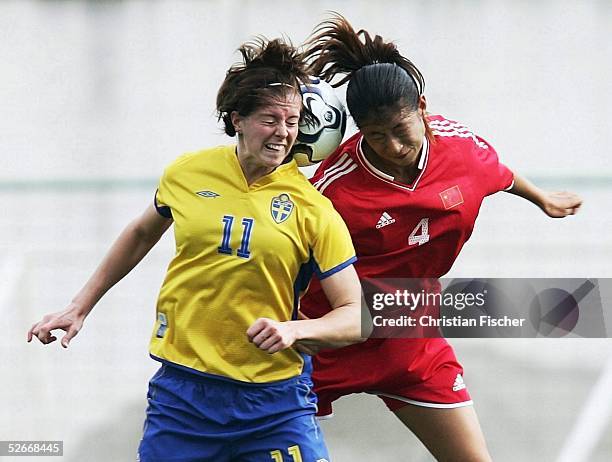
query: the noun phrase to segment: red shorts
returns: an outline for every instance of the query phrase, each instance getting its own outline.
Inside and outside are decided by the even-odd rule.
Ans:
[[[422,339],[402,338],[392,339],[370,339],[363,343],[349,346],[340,349],[323,351],[313,358],[313,379],[319,400],[318,416],[323,417],[332,415],[332,402],[344,395],[364,392],[378,395],[392,412],[408,404],[437,408],[451,408],[471,405],[472,401],[463,380],[463,368],[457,361],[453,349],[444,338],[426,338]]]

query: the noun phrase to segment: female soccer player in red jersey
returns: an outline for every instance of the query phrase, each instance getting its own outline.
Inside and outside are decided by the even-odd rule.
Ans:
[[[543,191],[502,165],[490,144],[459,123],[426,112],[423,76],[412,62],[400,54],[393,43],[386,43],[379,35],[373,38],[365,31],[356,32],[341,15],[321,24],[307,44],[305,53],[311,64],[311,73],[329,81],[341,75],[335,86],[347,83],[347,106],[360,131],[321,164],[311,181],[319,191],[329,198],[348,225],[358,256],[356,267],[360,278],[438,278],[448,272],[471,233],[483,198],[499,191],[507,191],[531,201],[553,218],[576,214],[582,200],[573,193]],[[331,415],[333,400],[350,393],[367,392],[377,394],[408,428],[412,430],[439,461],[490,461],[490,456],[462,376],[463,370],[446,339],[371,338],[364,343],[317,354],[314,364],[315,389],[319,396],[319,415]],[[319,285],[313,284],[301,303],[301,311],[308,317],[317,317],[329,309]]]

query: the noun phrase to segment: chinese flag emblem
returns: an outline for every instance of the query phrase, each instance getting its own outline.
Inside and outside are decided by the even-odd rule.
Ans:
[[[458,205],[463,204],[464,200],[458,185],[452,187],[445,190],[439,194],[446,210],[450,209]]]

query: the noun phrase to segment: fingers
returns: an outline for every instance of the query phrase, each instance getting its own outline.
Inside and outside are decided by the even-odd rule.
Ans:
[[[30,342],[34,336],[42,343],[45,344],[53,343],[52,342],[55,337],[50,333],[55,327],[53,324],[45,321],[45,317],[43,320],[39,322],[34,324],[28,332],[28,342]]]
[[[265,318],[259,318],[247,329],[246,333],[248,337],[250,342],[253,342],[253,338],[257,335],[264,329],[268,326],[267,321],[269,321]]]
[[[551,198],[557,201],[562,204],[566,207],[579,207],[582,203],[581,197],[574,193],[564,191],[562,192],[557,192],[551,193]]]
[[[287,348],[293,344],[293,340],[291,336],[290,330],[286,323],[280,322],[265,318],[259,318],[247,331],[247,335],[252,343],[260,349],[272,354]]]
[[[67,348],[72,338],[77,335],[79,331],[76,327],[72,326],[71,326],[66,335],[62,338],[61,343],[62,347]]]
[[[583,202],[581,197],[576,194],[569,192],[564,191],[560,192],[552,192],[548,194],[548,200],[549,204],[546,208],[546,213],[553,218],[562,218],[571,215],[575,215],[579,210]]]
[[[27,342],[30,343],[33,337],[33,330],[36,325],[35,323],[29,330],[27,333]]]
[[[35,336],[42,344],[51,344],[58,338],[52,334],[52,330],[61,329],[68,333],[62,338],[61,345],[66,348],[71,340],[79,331],[80,326],[77,326],[77,322],[67,318],[58,317],[54,317],[54,315],[46,315],[40,322],[33,324],[27,334],[27,341],[30,342]]]
[[[254,323],[247,331],[247,335],[252,343],[259,347],[268,339],[273,336],[276,338],[278,331],[277,326],[279,323],[270,319],[266,318],[258,318]]]
[[[561,217],[569,216],[570,215],[575,215],[579,210],[582,204],[583,203],[579,200],[580,201],[572,201],[570,204],[566,203],[563,208],[560,208],[560,213]]]
[[[279,342],[282,342],[282,337],[278,332],[272,331],[264,331],[258,339],[254,340],[255,345],[259,348],[265,351],[272,352],[268,350],[275,348]]]
[[[42,344],[48,344],[53,342],[56,338],[55,336],[51,334],[52,327],[51,329],[36,328],[32,333]]]
[[[270,354],[273,354],[287,348],[287,345],[283,343],[283,342],[279,340],[275,340],[274,342],[269,344],[269,346],[263,346],[265,345],[260,346],[260,349]]]
[[[566,209],[567,216],[568,215],[574,215],[578,212],[579,208],[579,206],[575,207],[574,207]]]
[[[263,327],[257,334],[252,337],[251,342],[256,346],[261,349],[270,353],[278,351],[277,344],[282,341],[282,337],[278,331],[275,326],[266,323]]]
[[[575,195],[574,195],[572,204],[570,208],[571,212],[572,215],[576,214],[582,205],[583,201],[582,200],[579,196]]]

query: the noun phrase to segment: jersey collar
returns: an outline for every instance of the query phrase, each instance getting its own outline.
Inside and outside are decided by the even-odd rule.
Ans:
[[[228,147],[226,154],[228,161],[234,171],[234,174],[244,192],[248,192],[269,184],[287,175],[293,175],[299,172],[296,161],[293,158],[291,161],[281,164],[272,172],[258,179],[252,184],[248,185],[236,153],[236,145]]]
[[[378,169],[368,161],[362,150],[363,135],[362,134],[357,143],[357,150],[358,158],[367,171],[380,179],[393,184],[403,189],[414,191],[425,170],[429,156],[429,143],[426,137],[424,137],[421,151],[417,167],[420,172],[414,182],[410,185],[406,185],[401,183],[395,182],[394,177]]]

